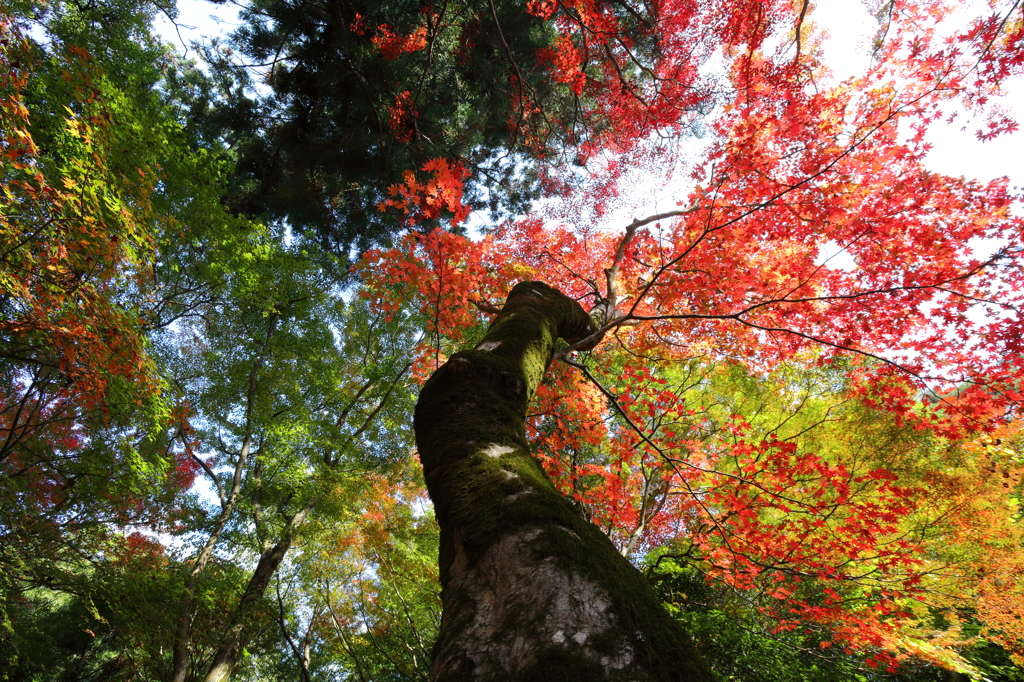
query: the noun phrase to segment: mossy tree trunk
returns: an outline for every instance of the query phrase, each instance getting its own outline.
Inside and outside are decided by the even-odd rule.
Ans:
[[[558,336],[574,343],[596,330],[588,314],[573,300],[541,282],[516,284],[485,338],[474,349],[457,353],[424,384],[415,413],[416,440],[441,532],[440,566],[443,612],[439,638],[434,649],[431,680],[438,682],[480,680],[559,682],[610,680],[713,681],[683,629],[666,613],[643,575],[618,553],[610,540],[559,494],[531,454],[525,438],[525,412],[550,362]]]

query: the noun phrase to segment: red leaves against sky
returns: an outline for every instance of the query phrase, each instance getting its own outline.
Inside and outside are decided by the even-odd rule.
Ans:
[[[594,353],[593,372],[615,387],[607,396],[573,370],[556,363],[528,425],[539,458],[565,494],[585,505],[594,521],[631,552],[687,541],[713,579],[776,598],[769,610],[783,630],[809,620],[827,624],[839,645],[881,651],[872,663],[890,667],[896,655],[918,655],[953,666],[951,649],[917,646],[914,607],[919,597],[942,609],[922,582],[962,585],[968,602],[1021,575],[1019,533],[1006,566],[983,568],[997,552],[969,517],[987,508],[991,527],[1009,534],[1013,512],[995,502],[1004,492],[983,475],[984,446],[941,481],[890,464],[870,466],[852,439],[848,451],[809,451],[774,433],[762,433],[737,414],[715,438],[698,438],[701,410],[660,375],[683,362],[742,367],[752,376],[767,377],[789,363],[836,374],[842,399],[884,415],[891,429],[952,445],[996,428],[1019,411],[1024,370],[1021,321],[1024,224],[1011,208],[1019,196],[1004,179],[983,184],[929,172],[925,132],[950,102],[986,113],[985,103],[1024,62],[1020,19],[1005,8],[947,39],[939,28],[952,9],[939,2],[895,3],[881,22],[873,60],[863,75],[839,84],[829,79],[807,15],[784,2],[659,3],[652,23],[626,34],[627,17],[609,3],[535,0],[526,11],[554,25],[559,37],[537,57],[552,78],[581,99],[577,161],[599,159],[585,185],[598,191],[566,196],[559,216],[593,215],[653,132],[674,135],[702,116],[712,138],[706,157],[688,166],[693,178],[683,213],[644,225],[626,247],[619,274],[620,308],[637,326],[619,327]],[[557,286],[587,307],[600,295],[622,232],[599,233],[586,223],[560,227],[533,216],[505,225],[478,242],[435,231],[410,237],[397,249],[368,253],[360,271],[379,308],[390,314],[409,302],[426,313],[431,334],[422,346],[418,375],[424,377],[446,358],[442,350],[484,321],[472,303],[499,304],[516,280],[538,279]],[[412,174],[382,207],[403,210],[411,222],[457,212],[457,173],[442,174],[449,162],[435,162],[434,179],[421,185]],[[925,546],[938,517],[955,541],[975,549],[940,569]],[[725,56],[727,87],[719,87],[718,110],[704,114],[711,89],[698,67],[716,53]],[[543,116],[522,90],[518,125],[528,140]],[[629,69],[638,35],[658,44],[656,63]],[[1023,601],[1018,595],[982,618],[1004,629]],[[996,111],[982,137],[1010,132],[1017,124]],[[546,185],[563,194],[580,183],[552,168]],[[981,593],[957,579],[957,570],[984,572]],[[821,599],[804,599],[805,581],[817,581]],[[981,486],[989,508],[968,497],[971,484]],[[1000,640],[1011,650],[1023,650],[1015,633]]]

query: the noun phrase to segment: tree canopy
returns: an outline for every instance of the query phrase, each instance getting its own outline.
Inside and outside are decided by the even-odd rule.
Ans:
[[[244,1],[232,35],[200,46],[201,64],[183,59],[151,33],[156,13],[184,21],[170,3],[120,1],[8,3],[0,18],[0,676],[13,680],[444,679],[446,655],[480,634],[452,626],[459,555],[481,576],[489,559],[464,548],[528,518],[517,476],[552,492],[554,523],[597,542],[591,564],[624,556],[615,576],[637,571],[664,626],[644,636],[639,625],[594,676],[630,671],[626,649],[686,657],[676,624],[694,640],[694,674],[746,680],[1024,679],[1024,546],[1020,525],[1023,235],[1019,187],[936,173],[928,167],[929,131],[954,113],[971,118],[979,139],[997,146],[1018,124],[998,100],[1023,67],[1024,21],[1019,2],[967,8],[937,0],[873,2],[876,30],[861,72],[842,81],[831,74],[813,3],[764,0],[393,2]],[[497,357],[511,318],[534,316],[522,292],[556,289],[584,307],[578,326],[548,332],[526,388],[500,366],[466,386],[496,385],[483,403],[420,412],[418,434],[462,413],[490,414],[513,392],[526,414],[517,436],[485,418],[465,449],[480,505],[511,510],[450,531],[461,488],[442,482],[456,455],[413,447],[413,401],[429,375],[452,376],[467,358]],[[582,558],[565,569],[577,600],[598,570]],[[561,630],[560,646],[595,645]],[[538,578],[532,602],[554,602]]]

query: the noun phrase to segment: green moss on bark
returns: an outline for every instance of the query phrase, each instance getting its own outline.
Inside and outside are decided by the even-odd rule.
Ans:
[[[594,331],[592,320],[576,302],[543,283],[525,282],[514,287],[502,311],[476,349],[457,353],[424,384],[415,415],[417,445],[441,529],[440,570],[444,611],[432,679],[437,680],[596,680],[711,680],[684,631],[666,613],[641,573],[623,558],[604,534],[585,519],[560,495],[530,453],[525,437],[525,417],[530,400],[544,375],[559,337],[573,343]]]

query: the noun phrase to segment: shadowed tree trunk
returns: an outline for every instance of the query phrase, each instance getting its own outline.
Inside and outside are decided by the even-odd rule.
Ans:
[[[541,282],[516,284],[483,341],[474,349],[457,353],[424,384],[415,413],[416,441],[441,531],[440,564],[443,612],[439,636],[433,653],[432,682],[480,680],[564,682],[606,680],[669,680],[711,682],[712,678],[681,626],[666,613],[644,576],[618,552],[610,540],[560,495],[530,453],[525,437],[525,412],[550,361],[558,336],[574,343],[596,331],[588,314],[573,300]]]

